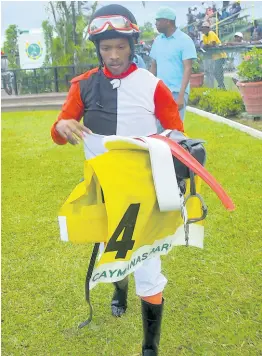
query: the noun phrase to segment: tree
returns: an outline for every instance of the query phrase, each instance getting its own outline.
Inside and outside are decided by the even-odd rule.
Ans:
[[[45,39],[47,52],[46,59],[46,64],[51,62],[55,66],[61,65],[84,64],[93,64],[97,62],[94,45],[89,41],[87,39],[87,24],[90,17],[96,9],[97,5],[97,1],[90,5],[86,2],[62,1],[58,1],[54,2],[50,1],[47,9],[53,21],[45,21],[42,23]],[[90,12],[86,15],[83,14],[83,9]]]
[[[18,29],[17,25],[10,25],[5,32],[6,41],[4,43],[3,50],[8,59],[9,68],[16,69],[14,68],[19,68],[19,64],[18,66],[16,59],[18,54]]]
[[[158,33],[155,33],[153,26],[151,22],[147,22],[144,24],[145,25],[140,27],[141,34],[140,35],[141,40],[151,40],[155,38],[157,34]]]
[[[44,21],[43,20],[42,25],[45,41],[46,49],[46,53],[45,64],[48,65],[53,62],[52,52],[53,34],[53,27],[48,21]]]
[[[154,32],[154,30],[153,26],[151,22],[146,22],[143,27],[146,32]]]

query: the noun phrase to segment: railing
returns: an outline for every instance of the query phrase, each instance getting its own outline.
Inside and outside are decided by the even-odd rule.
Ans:
[[[81,74],[86,71],[91,69],[95,66],[91,65],[81,66],[75,66],[73,65],[69,66],[45,67],[34,69],[10,69],[6,71],[1,71],[1,81],[2,83],[1,88],[5,90],[9,95],[11,87],[11,94],[14,93],[15,95],[32,94],[44,93],[59,92],[63,92],[68,91],[70,84],[70,80],[74,77]]]
[[[214,48],[210,48],[204,51],[198,50],[198,54],[202,58],[200,66],[204,75],[204,82],[203,86],[210,87],[210,88],[217,87],[226,90],[238,90],[235,84],[238,79],[237,72],[237,68],[239,64],[243,61],[242,55],[250,50],[254,47],[262,49],[262,45],[246,45],[225,46],[221,46]]]
[[[218,12],[222,11],[219,9],[216,13],[215,12],[211,18],[213,23],[211,25],[211,29],[216,32],[221,37],[225,35],[226,34],[237,31],[243,24],[247,24],[248,23],[248,19],[250,16],[247,12],[252,9],[250,7],[242,9],[239,12],[229,16],[224,19],[220,21],[217,21]],[[201,25],[204,20],[205,19],[201,18],[189,24],[180,29],[187,33],[189,28],[193,28],[193,32],[197,31],[201,31],[200,30]]]

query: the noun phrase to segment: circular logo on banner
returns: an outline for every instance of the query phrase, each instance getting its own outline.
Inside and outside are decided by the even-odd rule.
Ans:
[[[40,41],[36,42],[38,43],[34,43],[28,44],[30,43],[26,42],[26,47],[25,51],[28,57],[29,58],[33,60],[37,60],[38,59],[42,56],[43,50],[43,48]]]

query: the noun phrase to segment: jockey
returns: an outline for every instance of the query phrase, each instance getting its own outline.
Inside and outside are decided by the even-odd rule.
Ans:
[[[157,133],[157,119],[164,129],[183,131],[183,124],[180,118],[178,107],[170,91],[163,82],[148,71],[139,67],[133,62],[135,43],[139,35],[139,30],[136,20],[131,12],[123,6],[112,4],[103,7],[96,11],[90,20],[89,29],[89,38],[95,45],[100,66],[72,79],[70,88],[67,98],[57,119],[51,129],[51,135],[55,143],[62,145],[68,143],[76,146],[87,133],[84,146],[86,160],[106,152],[102,142],[103,138],[110,135],[131,136],[148,136]],[[144,336],[142,346],[142,354],[149,356],[157,355],[160,336],[161,322],[163,310],[163,291],[167,281],[161,270],[161,262],[160,257],[155,257],[148,260],[134,272],[136,291],[141,300]],[[114,283],[114,291],[111,306],[112,315],[119,317],[127,310],[128,276],[121,281]],[[79,123],[83,116],[83,124]]]

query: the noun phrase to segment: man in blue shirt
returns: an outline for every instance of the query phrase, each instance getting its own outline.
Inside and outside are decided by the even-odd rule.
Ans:
[[[154,41],[150,54],[152,61],[150,71],[164,82],[171,91],[179,107],[180,115],[182,120],[184,119],[185,111],[188,100],[189,90],[189,82],[192,70],[192,60],[197,58],[195,46],[191,38],[186,34],[176,27],[175,23],[176,17],[174,10],[168,7],[162,7],[157,12],[155,17],[157,30],[160,34]],[[161,127],[159,129],[160,132]]]

